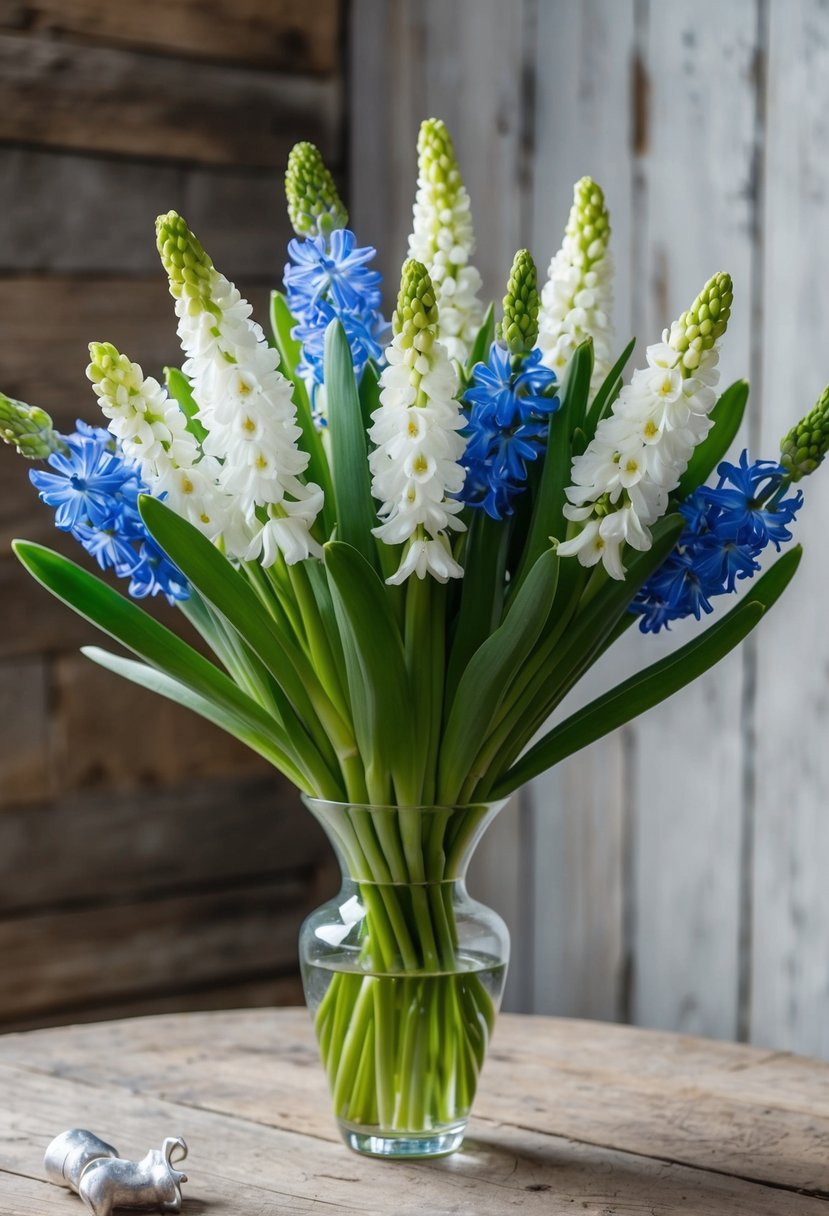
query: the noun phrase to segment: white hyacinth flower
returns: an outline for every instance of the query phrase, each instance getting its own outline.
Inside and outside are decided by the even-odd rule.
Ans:
[[[425,266],[411,259],[403,267],[401,287],[393,320],[394,337],[386,352],[387,365],[381,376],[381,405],[373,414],[369,436],[375,447],[369,458],[373,496],[382,503],[377,513],[383,521],[373,533],[388,546],[409,542],[398,569],[386,582],[399,585],[413,573],[422,580],[428,572],[441,583],[464,574],[452,555],[448,532],[466,527],[457,516],[463,505],[456,497],[463,485],[466,470],[458,463],[466,445],[459,432],[466,424],[455,396],[458,390],[457,377],[444,345],[437,340],[438,318],[434,289]]]
[[[180,215],[171,212],[157,220],[159,250],[167,270],[179,320],[178,332],[187,360],[182,368],[190,379],[200,421],[208,433],[202,449],[218,466],[218,484],[226,505],[221,538],[227,555],[242,561],[260,558],[265,566],[273,564],[280,553],[289,565],[322,552],[310,531],[324,500],[319,486],[301,481],[310,457],[297,447],[301,431],[296,419],[292,385],[279,371],[279,354],[268,345],[261,327],[251,320],[251,308],[232,283],[219,273]]]
[[[647,368],[638,369],[621,392],[611,415],[602,420],[585,452],[573,460],[564,516],[582,526],[576,535],[558,545],[559,556],[577,555],[582,566],[594,566],[601,560],[610,577],[621,580],[625,575],[621,549],[625,543],[642,552],[652,547],[649,527],[664,513],[695,448],[711,428],[709,414],[716,400],[718,340],[726,330],[732,299],[731,277],[721,273],[711,279],[690,308],[663,335],[663,341],[647,348]]]
[[[226,497],[217,485],[221,467],[211,458],[203,455],[196,439],[187,428],[186,419],[179,406],[154,377],[145,377],[139,364],[132,362],[109,343],[90,343],[91,362],[86,370],[110,430],[126,456],[135,461],[150,492],[155,497],[163,497],[171,508],[214,539],[220,530],[227,508]]]
[[[561,380],[577,347],[588,338],[593,340],[594,366],[591,381],[591,394],[595,394],[612,367],[613,260],[609,248],[610,229],[608,213],[601,188],[590,177],[583,177],[574,185],[574,198],[562,245],[550,262],[547,281],[541,293],[538,345],[543,352],[542,361]]]
[[[465,364],[483,319],[483,306],[478,296],[481,286],[481,276],[470,260],[475,248],[469,196],[463,184],[448,130],[442,120],[428,119],[421,124],[418,142],[418,177],[416,199],[413,210],[413,230],[408,243],[409,256],[425,265],[432,280],[440,316],[440,340],[451,358]]]

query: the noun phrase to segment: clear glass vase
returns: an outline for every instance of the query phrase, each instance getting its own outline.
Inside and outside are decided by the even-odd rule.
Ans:
[[[334,1112],[346,1143],[360,1153],[384,1157],[424,1157],[448,1154],[460,1146],[504,986],[509,952],[509,934],[501,917],[468,895],[464,877],[473,850],[503,802],[462,807],[374,807],[304,799],[325,830],[337,854],[344,879],[339,894],[307,917],[300,934],[300,957],[304,989],[333,1096]]]

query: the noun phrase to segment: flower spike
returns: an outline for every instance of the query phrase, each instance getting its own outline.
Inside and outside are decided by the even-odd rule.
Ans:
[[[612,363],[612,328],[610,319],[612,310],[613,262],[609,247],[610,230],[609,216],[602,190],[591,177],[583,177],[574,185],[574,198],[562,245],[551,261],[548,271],[548,279],[543,289],[539,323],[539,346],[543,352],[543,362],[562,377],[576,348],[589,337],[593,339],[594,363],[591,389],[594,394],[608,373]]]
[[[503,300],[504,317],[501,333],[511,354],[525,354],[533,349],[538,335],[539,298],[537,288],[537,274],[535,264],[528,250],[524,249],[516,252],[508,282],[507,293]]]
[[[716,400],[718,340],[725,332],[733,299],[731,277],[723,272],[712,277],[689,309],[663,333],[663,342],[647,347],[647,368],[637,370],[622,390],[611,415],[602,420],[585,452],[574,459],[564,515],[580,529],[557,547],[561,556],[577,555],[582,566],[593,566],[601,560],[610,576],[620,580],[626,577],[620,549],[626,543],[643,552],[652,546],[649,527],[664,513],[695,448],[712,427],[708,416]]]
[[[822,462],[829,447],[829,386],[827,386],[810,412],[794,426],[782,441],[780,463],[785,468],[788,481],[795,482],[812,473]]]
[[[136,463],[149,493],[156,497],[163,497],[169,506],[209,536],[215,537],[230,505],[219,487],[221,468],[214,458],[202,455],[197,440],[187,428],[187,421],[178,404],[153,377],[145,377],[139,364],[133,363],[110,343],[91,343],[89,348],[91,361],[86,371],[111,432],[126,457]]]
[[[285,187],[290,220],[295,232],[301,237],[329,236],[333,230],[348,227],[348,214],[338,194],[334,180],[315,144],[304,141],[294,145],[289,155],[285,179]]]
[[[380,380],[380,406],[373,414],[369,436],[375,447],[369,458],[372,475],[372,493],[381,504],[377,513],[383,522],[372,531],[380,540],[389,545],[408,543],[397,572],[386,581],[399,585],[413,573],[422,579],[428,572],[441,583],[464,573],[452,555],[447,532],[465,528],[457,516],[463,505],[455,496],[462,490],[465,473],[459,462],[466,443],[459,433],[465,422],[455,398],[458,388],[457,377],[444,346],[437,339],[439,319],[434,287],[424,264],[411,259],[404,264],[399,295],[393,319],[394,336],[386,354],[387,363]]]
[[[721,271],[710,279],[689,309],[672,324],[667,340],[670,346],[682,354],[682,366],[686,373],[699,367],[705,352],[710,351],[718,339],[724,335],[730,316],[733,293],[731,276]]]
[[[289,565],[322,551],[310,532],[324,500],[320,487],[301,481],[310,457],[297,446],[302,431],[297,424],[292,385],[278,370],[279,354],[268,345],[261,327],[250,319],[252,307],[215,267],[182,217],[171,211],[157,221],[159,251],[168,274],[179,320],[178,333],[187,359],[182,370],[190,379],[200,421],[208,433],[202,445],[203,453],[216,461],[220,504],[220,524],[212,538],[222,543],[228,556],[240,560],[254,560],[262,555],[262,565],[270,566],[280,554]]]
[[[202,311],[211,311],[218,316],[219,310],[211,298],[211,287],[214,271],[212,262],[200,243],[181,216],[172,210],[156,220],[157,247],[164,267],[168,275],[170,291],[175,299],[186,299],[190,315],[197,315]]]
[[[30,460],[46,460],[51,454],[60,450],[63,445],[61,438],[55,430],[51,417],[40,408],[30,406],[0,393],[0,438],[6,443],[15,447],[20,454]]]
[[[440,311],[440,338],[451,357],[465,363],[482,320],[483,308],[477,294],[481,286],[481,275],[469,261],[475,249],[469,197],[463,183],[448,130],[440,119],[428,119],[421,124],[418,141],[419,176],[413,214],[413,231],[409,238],[409,256],[424,264],[430,274]]]

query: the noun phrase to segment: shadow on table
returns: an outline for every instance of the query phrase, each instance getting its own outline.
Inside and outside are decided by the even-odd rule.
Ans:
[[[446,1172],[447,1179],[459,1182],[463,1176],[527,1195],[520,1205],[527,1210],[537,1210],[530,1197],[539,1195],[538,1211],[548,1210],[552,1197],[588,1202],[591,1211],[608,1203],[633,1205],[631,1209],[677,1211],[693,1197],[695,1211],[728,1213],[732,1216],[781,1216],[781,1189],[688,1165],[526,1131],[507,1125],[493,1125],[492,1134],[480,1132],[480,1120],[475,1135],[466,1141],[461,1152],[432,1166]]]

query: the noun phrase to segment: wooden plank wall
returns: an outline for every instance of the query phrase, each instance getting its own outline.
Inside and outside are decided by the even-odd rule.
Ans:
[[[447,118],[470,190],[486,292],[499,299],[513,250],[527,243],[544,267],[559,242],[575,179],[588,172],[604,184],[611,209],[618,274],[615,318],[620,346],[632,331],[652,342],[716,269],[729,268],[735,279],[735,310],[722,360],[723,382],[748,374],[754,386],[744,440],[756,456],[774,457],[780,436],[829,381],[824,324],[829,306],[829,10],[823,0],[669,0],[510,0],[401,1],[353,0],[351,23],[351,192],[359,235],[382,246],[385,272],[393,277],[403,256],[414,189],[416,126],[431,113]],[[692,689],[533,784],[516,813],[502,818],[482,856],[476,890],[505,911],[518,944],[509,997],[514,1008],[623,1020],[829,1056],[829,814],[826,807],[829,650],[824,624],[827,583],[823,522],[829,515],[829,478],[820,474],[806,485],[807,504],[796,530],[808,549],[795,589],[749,644]],[[654,640],[633,635],[596,670],[580,701],[693,635],[694,624]]]
[[[76,654],[95,634],[36,587],[9,554],[15,534],[55,543],[49,512],[36,502],[22,465],[4,448],[0,492],[0,1028],[157,1010],[258,1003],[297,998],[295,930],[324,877],[328,853],[292,790],[244,750],[208,725],[100,672]],[[102,0],[0,0],[0,384],[7,393],[46,407],[66,427],[78,416],[94,419],[94,399],[83,376],[89,339],[110,339],[155,373],[177,358],[174,317],[155,249],[153,219],[172,207],[186,215],[223,270],[264,310],[269,288],[279,280],[288,234],[281,179],[289,146],[300,137],[316,140],[336,173],[344,172],[341,0],[318,0],[312,8],[295,0],[147,0],[140,4],[112,4]]]

